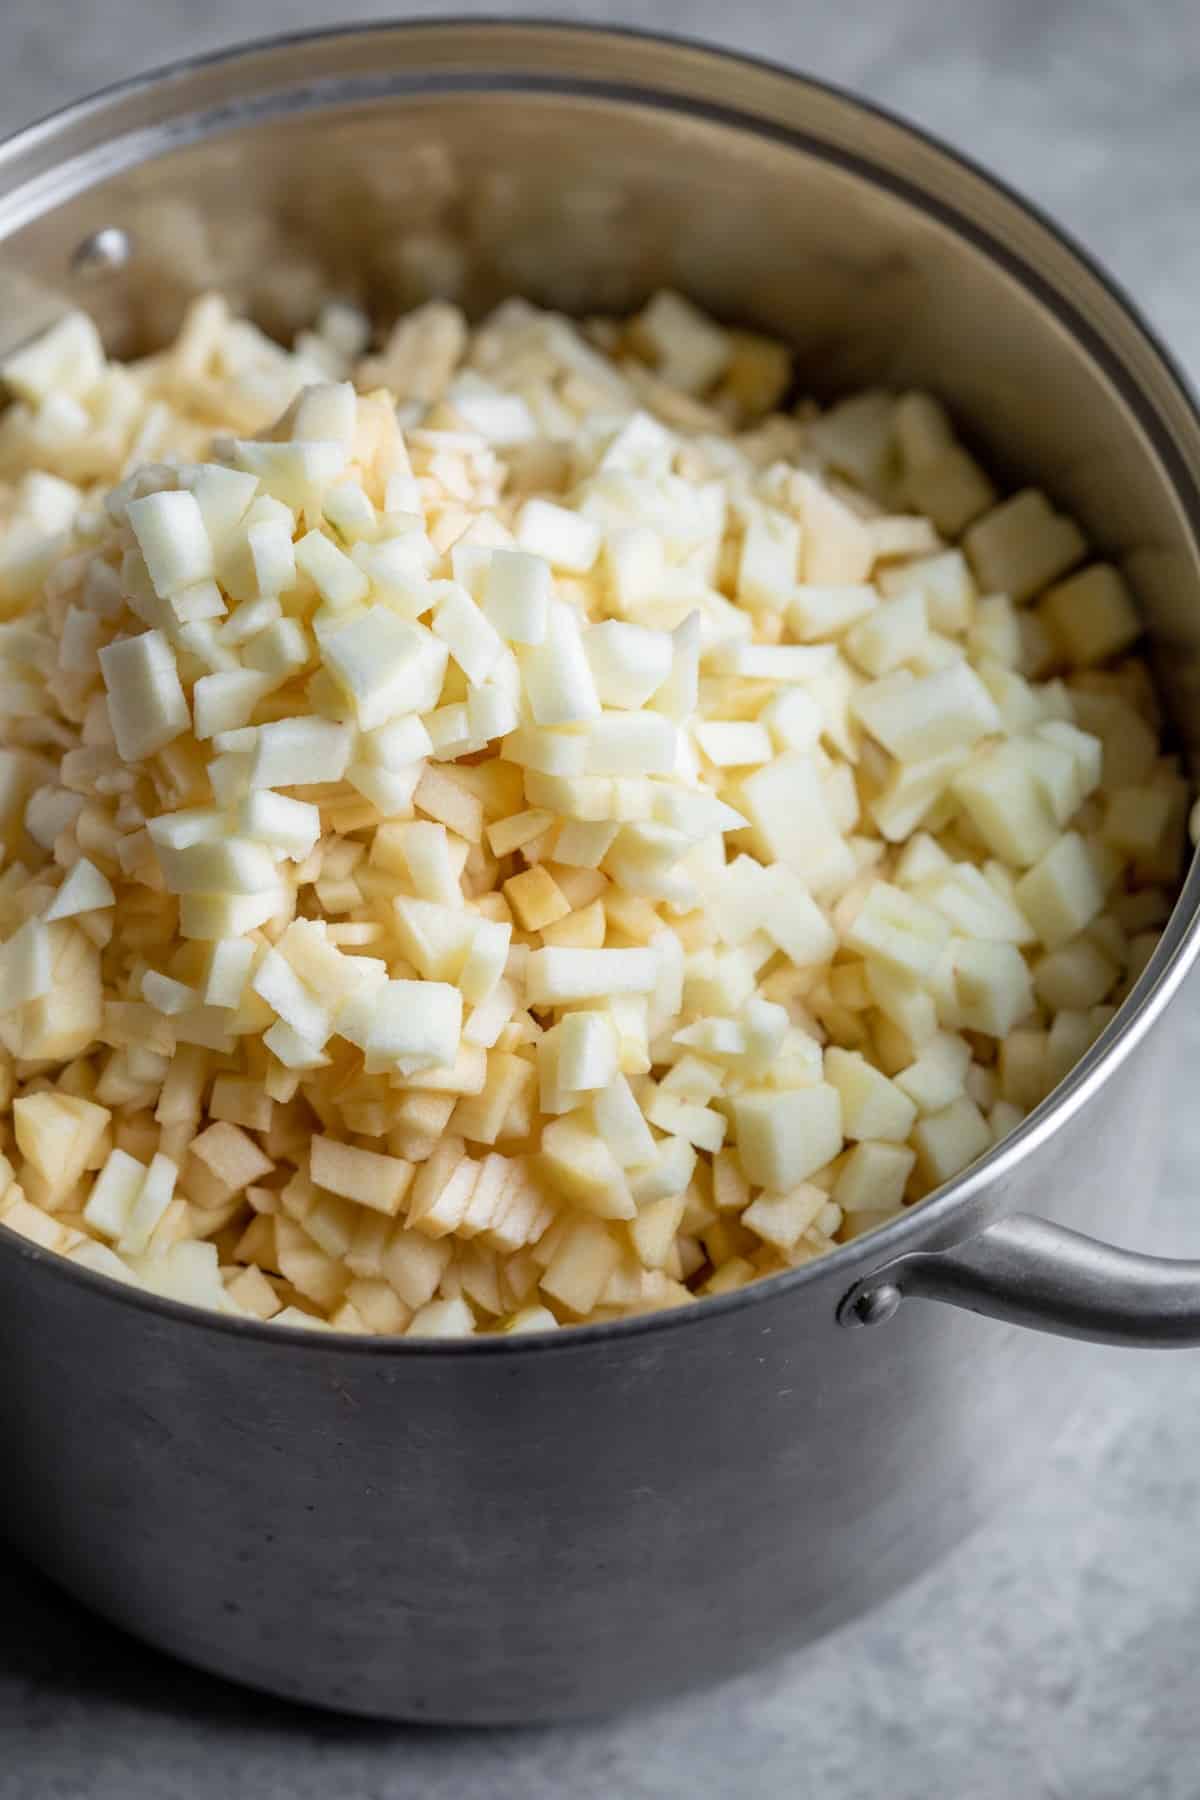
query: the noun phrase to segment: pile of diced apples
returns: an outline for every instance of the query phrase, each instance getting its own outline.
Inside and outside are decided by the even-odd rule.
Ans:
[[[134,366],[110,364],[88,319],[70,315],[2,367],[12,402],[0,420],[0,1220],[39,1246],[158,1294],[283,1324],[419,1337],[546,1329],[676,1306],[797,1266],[882,1223],[967,1167],[1038,1104],[1095,1040],[1146,963],[1173,901],[1189,799],[1135,646],[1140,625],[1124,581],[1037,490],[1002,499],[929,396],[868,391],[823,412],[786,402],[791,362],[781,345],[722,328],[665,292],[632,321],[576,324],[513,300],[474,331],[445,303],[420,308],[372,348],[363,316],[336,304],[287,352],[210,296],[194,304],[174,345]]]

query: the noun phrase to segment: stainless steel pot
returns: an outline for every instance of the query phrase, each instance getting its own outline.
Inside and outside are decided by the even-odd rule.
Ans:
[[[9,1450],[0,1508],[11,1541],[93,1607],[174,1654],[267,1690],[365,1714],[478,1722],[546,1720],[610,1707],[715,1677],[829,1629],[917,1574],[995,1506],[1046,1448],[1075,1394],[1089,1351],[1017,1326],[1132,1343],[1200,1342],[1200,1270],[1108,1249],[1062,1228],[1137,1237],[1164,1142],[1157,1019],[1198,952],[1195,869],[1156,957],[1110,1030],[1068,1082],[998,1152],[900,1222],[792,1275],[670,1315],[540,1339],[443,1346],[320,1337],[209,1317],[105,1283],[0,1231],[0,1439]],[[680,44],[563,26],[428,23],[282,41],[176,69],[71,109],[0,148],[0,348],[71,299],[97,310],[119,348],[168,331],[191,290],[215,281],[277,326],[299,324],[322,292],[353,292],[386,311],[448,281],[479,304],[513,289],[565,307],[626,307],[666,280],[725,314],[792,338],[814,388],[878,381],[928,384],[946,395],[999,471],[1040,480],[1128,570],[1146,610],[1181,739],[1193,741],[1200,618],[1200,421],[1170,361],[1112,287],[1044,221],[974,169],[883,114],[787,73]]]

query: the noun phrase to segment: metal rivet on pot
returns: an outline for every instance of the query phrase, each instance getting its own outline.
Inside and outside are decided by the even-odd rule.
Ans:
[[[856,1292],[845,1302],[841,1311],[841,1322],[850,1326],[872,1326],[884,1323],[895,1315],[903,1297],[900,1288],[891,1283],[883,1283],[878,1286],[864,1288]]]
[[[71,271],[78,276],[89,277],[118,270],[126,265],[132,253],[132,244],[128,233],[120,227],[106,226],[92,233],[80,242],[71,256]]]

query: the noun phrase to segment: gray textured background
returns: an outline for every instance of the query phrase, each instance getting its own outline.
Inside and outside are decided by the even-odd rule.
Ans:
[[[361,1725],[267,1702],[167,1663],[91,1619],[26,1569],[0,1554],[0,1800],[333,1800],[664,1800],[764,1796],[808,1800],[1197,1800],[1200,1781],[1200,1356],[1097,1354],[1093,1401],[1024,1500],[926,1580],[859,1626],[760,1675],[656,1712],[571,1730],[464,1735]],[[675,29],[789,62],[860,90],[969,151],[1060,217],[1134,292],[1195,376],[1200,376],[1199,7],[1185,0],[833,0],[712,0],[536,5],[520,9]],[[169,58],[273,30],[325,23],[333,8],[319,0],[44,0],[28,11],[0,2],[0,124],[7,130],[101,83]],[[1179,1037],[1178,1134],[1164,1212],[1170,1246],[1200,1251],[1195,1186],[1200,1119],[1186,1083],[1200,1045],[1195,982],[1171,1021]],[[387,16],[396,6],[356,0],[351,16]],[[470,0],[445,0],[410,12],[471,11]]]

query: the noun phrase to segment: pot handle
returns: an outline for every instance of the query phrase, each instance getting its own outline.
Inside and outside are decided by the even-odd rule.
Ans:
[[[839,1323],[850,1328],[879,1325],[894,1316],[904,1298],[940,1301],[1004,1321],[1078,1339],[1128,1346],[1175,1348],[1200,1345],[1200,1261],[1166,1259],[1124,1250],[1036,1217],[1016,1213],[1000,1219],[969,1240],[945,1250],[916,1252],[899,1257],[860,1280],[843,1298],[838,1309]]]

